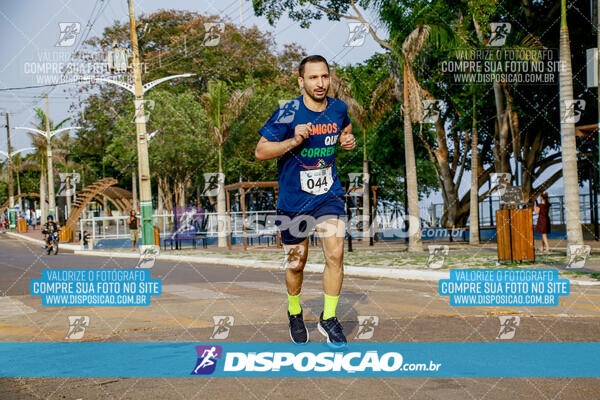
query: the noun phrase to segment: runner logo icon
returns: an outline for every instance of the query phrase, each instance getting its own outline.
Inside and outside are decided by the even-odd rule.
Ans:
[[[69,330],[65,338],[65,339],[70,340],[78,340],[83,338],[86,328],[89,327],[90,320],[90,316],[69,316]]]
[[[499,316],[500,324],[500,329],[496,339],[506,340],[508,339],[512,339],[515,335],[517,328],[520,324],[520,316]]]
[[[358,322],[358,329],[356,334],[355,339],[363,340],[372,338],[374,333],[375,327],[378,326],[378,316],[357,316]]]
[[[296,111],[298,111],[300,106],[299,100],[294,99],[290,102],[286,104],[280,106],[278,115],[276,119],[275,123],[280,124],[288,124],[293,122]]]
[[[227,316],[219,315],[217,316],[213,316],[214,326],[213,332],[209,339],[217,339],[219,340],[227,338],[234,323],[234,316]]]
[[[449,245],[428,245],[429,253],[429,257],[427,263],[428,268],[434,269],[438,269],[443,267],[445,259],[449,252]]]
[[[222,346],[213,346],[201,345],[195,347],[198,357],[196,366],[191,374],[192,375],[209,375],[215,372],[217,363],[217,359],[220,359],[222,355]]]

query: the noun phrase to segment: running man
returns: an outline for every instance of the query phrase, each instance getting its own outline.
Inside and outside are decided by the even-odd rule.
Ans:
[[[328,62],[322,56],[315,55],[304,58],[300,63],[298,82],[302,95],[277,109],[259,132],[262,136],[256,148],[255,155],[260,161],[277,158],[279,190],[277,205],[278,222],[286,259],[286,279],[290,336],[294,343],[308,343],[309,336],[303,320],[303,311],[300,305],[300,294],[308,251],[308,236],[315,227],[321,239],[326,263],[323,275],[324,309],[319,318],[318,329],[327,338],[327,342],[335,346],[344,346],[347,340],[335,315],[343,279],[343,250],[345,231],[344,193],[337,175],[335,160],[335,150],[338,139],[343,150],[353,150],[356,146],[346,104],[340,100],[327,97],[330,81]]]

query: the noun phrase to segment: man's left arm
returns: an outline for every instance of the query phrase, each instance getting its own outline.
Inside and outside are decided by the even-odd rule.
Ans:
[[[354,137],[352,133],[352,126],[350,118],[349,119],[347,104],[343,103],[345,107],[345,114],[344,119],[342,123],[342,128],[339,139],[341,147],[345,150],[353,150],[356,146],[356,142]]]
[[[351,150],[355,148],[356,146],[356,141],[352,133],[352,124],[350,123],[342,129],[340,137],[340,143],[341,147],[345,150]]]

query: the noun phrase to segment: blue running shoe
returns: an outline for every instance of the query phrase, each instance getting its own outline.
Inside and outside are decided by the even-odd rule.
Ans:
[[[303,315],[302,311],[298,314],[290,315],[289,310],[288,312],[290,337],[294,343],[308,343],[309,335],[304,323],[303,319]]]
[[[330,347],[339,348],[345,347],[347,343],[347,339],[343,333],[343,329],[341,325],[336,317],[332,317],[326,320],[323,319],[323,311],[320,316],[318,325],[318,329],[327,339],[328,344],[330,344]]]

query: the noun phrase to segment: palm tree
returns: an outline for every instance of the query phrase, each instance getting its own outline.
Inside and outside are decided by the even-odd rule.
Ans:
[[[479,166],[478,141],[477,119],[476,106],[476,94],[475,87],[472,87],[473,91],[472,98],[472,123],[471,146],[472,150],[471,163],[471,179],[470,202],[470,215],[469,238],[469,244],[480,244],[479,231],[479,197],[478,193],[479,183],[479,178],[478,174]]]
[[[413,72],[412,64],[430,35],[431,29],[428,25],[420,25],[407,36],[402,45],[403,77],[403,105],[406,181],[406,186],[408,201],[409,218],[412,223],[410,227],[409,244],[408,251],[422,251],[420,219],[418,204],[418,195],[417,176],[412,125],[412,121],[422,121],[423,115],[422,89]]]
[[[209,129],[213,131],[218,147],[218,172],[223,174],[223,164],[222,155],[224,143],[228,140],[232,126],[239,116],[244,108],[249,102],[253,93],[253,88],[250,87],[244,90],[238,90],[230,91],[226,83],[218,80],[208,82],[208,91],[202,97],[208,116]],[[217,210],[219,221],[220,222],[225,220],[226,207],[225,202],[225,189],[220,185],[217,200]],[[225,227],[222,223],[219,223],[218,247],[227,247],[226,235],[224,235]]]
[[[363,136],[363,176],[370,179],[367,152],[367,129],[381,116],[391,109],[393,104],[392,98],[393,86],[393,81],[391,77],[384,79],[374,90],[368,104],[362,105],[354,98],[350,84],[345,76],[341,76],[334,70],[331,74],[331,95],[340,99],[347,104],[349,113],[358,124]],[[370,200],[370,192],[368,189],[368,182],[364,182],[363,199],[363,214],[365,222],[363,232],[363,240],[368,241],[372,234],[371,227],[368,222],[370,219],[370,212],[369,208]]]
[[[46,164],[47,156],[47,139],[41,135],[28,131],[27,133],[32,141],[32,145],[36,150],[32,156],[27,158],[20,166],[24,169],[32,169],[40,171],[40,194],[41,224],[46,219],[48,212],[48,207],[46,202],[48,189],[47,186],[47,168]],[[62,144],[68,136],[67,131],[55,139],[55,148],[53,145],[53,159],[64,160],[67,153]],[[46,131],[46,114],[39,108],[35,108],[36,123],[33,124],[33,127],[42,131]],[[52,120],[47,121],[50,131],[58,129],[67,122],[71,118],[67,118],[55,125]]]
[[[579,245],[583,244],[583,238],[580,217],[580,210],[578,186],[577,155],[576,150],[575,127],[573,122],[566,122],[565,117],[568,111],[566,107],[568,103],[572,104],[573,96],[573,79],[571,63],[570,44],[566,15],[566,0],[561,0],[561,19],[560,32],[559,55],[562,64],[559,75],[561,131],[561,140],[565,205],[567,232],[567,237],[569,245]]]

